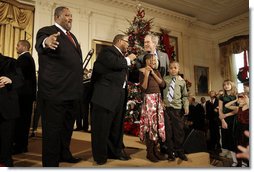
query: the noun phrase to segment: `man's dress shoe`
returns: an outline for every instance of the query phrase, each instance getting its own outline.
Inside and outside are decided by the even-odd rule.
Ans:
[[[122,149],[121,152],[122,156],[126,158],[128,160],[132,158],[126,153],[124,149]]]
[[[103,165],[107,162],[107,158],[106,160],[98,161],[96,161],[96,164],[99,165]]]
[[[28,148],[26,147],[24,148],[20,149],[22,148],[18,149],[14,148],[12,154],[13,155],[24,153],[28,152]]]
[[[110,159],[114,159],[118,160],[125,161],[129,160],[129,158],[123,155],[117,156],[111,155],[107,157]]]
[[[64,162],[73,163],[77,163],[81,161],[83,159],[79,158],[72,157],[68,159],[60,159],[60,162]]]
[[[81,128],[77,128],[73,129],[73,131],[81,131],[83,129]]]

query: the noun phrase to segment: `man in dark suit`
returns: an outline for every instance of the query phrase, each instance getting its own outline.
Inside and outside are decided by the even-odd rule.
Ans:
[[[218,106],[219,102],[216,96],[216,92],[212,90],[209,92],[210,100],[206,101],[206,117],[208,121],[209,129],[209,136],[208,149],[211,151],[215,151],[217,154],[221,152],[221,148],[220,139],[221,138],[220,134],[220,130],[219,128],[221,124],[220,123],[219,115],[218,110],[219,109]]]
[[[28,150],[28,140],[32,114],[33,103],[36,99],[36,75],[34,59],[33,58],[29,52],[30,48],[30,43],[26,40],[20,40],[17,44],[16,50],[19,55],[17,62],[22,71],[22,72],[24,79],[24,85],[18,89],[19,102],[20,108],[20,116],[16,121],[15,127],[14,148],[14,154],[18,154],[20,153],[27,152]]]
[[[116,35],[113,41],[113,46],[103,49],[98,56],[96,61],[94,65],[92,77],[91,81],[93,85],[93,92],[91,101],[93,105],[91,117],[92,117],[91,123],[92,131],[92,149],[93,157],[97,164],[101,165],[106,163],[108,156],[112,156],[116,159],[125,160],[129,159],[123,155],[123,125],[124,115],[123,110],[125,105],[127,80],[127,76],[128,66],[132,64],[129,62],[137,57],[133,54],[131,54],[127,57],[123,56],[127,52],[128,44],[128,36],[120,34]]]
[[[16,89],[22,85],[23,83],[23,77],[21,72],[16,66],[16,60],[12,58],[4,56],[0,53],[0,166],[6,166],[11,167],[13,166],[12,153],[12,147],[13,139],[15,124],[15,119],[18,118],[19,114],[19,110],[18,97]]]
[[[72,25],[72,14],[68,8],[60,6],[55,9],[54,17],[55,23],[54,25],[41,28],[37,33],[36,42],[36,47],[39,57],[38,93],[39,109],[42,116],[42,129],[43,133],[42,150],[42,158],[43,166],[53,167],[58,166],[60,161],[63,161],[71,163],[77,163],[82,159],[73,157],[70,151],[70,145],[74,122],[77,114],[80,113],[80,100],[83,92],[82,85],[83,72],[82,65],[82,55],[79,43],[74,35],[70,32]]]

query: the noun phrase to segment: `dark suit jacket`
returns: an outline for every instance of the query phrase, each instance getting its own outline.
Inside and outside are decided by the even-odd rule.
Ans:
[[[32,98],[34,100],[36,100],[36,73],[34,60],[30,53],[28,52],[26,52],[18,57],[17,62],[18,62],[18,66],[21,68],[24,79],[24,85],[18,89],[18,94],[24,96]]]
[[[213,121],[217,121],[219,118],[219,114],[213,110],[216,108],[217,108],[219,103],[218,104],[218,99],[216,98],[213,104],[212,104],[210,100],[206,101],[206,115],[208,120]]]
[[[91,81],[93,85],[93,91],[92,100],[91,98],[92,103],[96,104],[113,112],[115,111],[119,101],[120,101],[120,93],[123,88],[124,81],[126,80],[127,74],[127,68],[128,68],[126,59],[124,57],[116,48],[117,47],[111,46],[113,47],[109,47],[102,50],[94,64],[93,72]]]
[[[49,100],[58,101],[69,100],[80,99],[82,94],[82,81],[83,77],[82,60],[82,55],[80,47],[77,40],[73,34],[71,34],[77,46],[77,48],[60,29],[54,25],[42,28],[38,31],[36,39],[36,46],[35,46],[39,56],[39,64],[38,87],[38,96]],[[42,43],[45,38],[60,31],[60,36],[56,39],[59,43],[57,50],[52,50],[48,48],[43,48]]]
[[[5,76],[11,79],[12,80],[12,84],[8,84],[4,87],[0,89],[0,115],[5,119],[14,119],[18,117],[19,115],[19,108],[17,91],[16,89],[21,86],[22,86],[23,82],[23,78],[21,70],[17,68],[16,61],[15,59],[8,57],[4,56],[0,54],[0,76]]]

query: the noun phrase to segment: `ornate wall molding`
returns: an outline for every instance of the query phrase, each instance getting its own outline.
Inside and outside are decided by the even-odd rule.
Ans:
[[[219,31],[217,30],[223,30],[225,28],[232,27],[230,26],[238,25],[238,24],[249,20],[249,13],[245,13],[241,15],[234,18],[228,20],[219,24],[215,25],[215,26],[213,30]]]
[[[41,7],[36,9],[38,10],[39,9],[41,11],[46,11],[50,13],[52,12],[52,9],[56,7],[56,3],[54,1],[46,0],[37,0],[36,3],[36,7]]]
[[[168,10],[151,5],[150,4],[142,3],[142,7],[145,9],[148,14],[152,14],[154,16],[158,16],[164,19],[171,19],[177,22],[184,23],[182,24],[187,24],[187,26],[195,26],[196,28],[205,29],[208,31],[218,31],[223,30],[226,28],[234,26],[246,20],[249,20],[249,13],[246,13],[234,18],[228,20],[219,24],[215,25],[211,25],[197,20],[197,18],[188,16],[183,14]],[[134,0],[124,0],[126,1],[118,0],[88,0],[90,1],[100,3],[107,5],[114,6],[119,8],[120,7],[124,9],[134,9],[138,6],[138,1]]]

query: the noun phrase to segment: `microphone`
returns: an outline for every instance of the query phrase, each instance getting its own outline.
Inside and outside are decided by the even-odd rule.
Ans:
[[[94,52],[94,51],[93,47],[88,53],[85,59],[84,58],[83,66],[83,70],[85,70]]]

